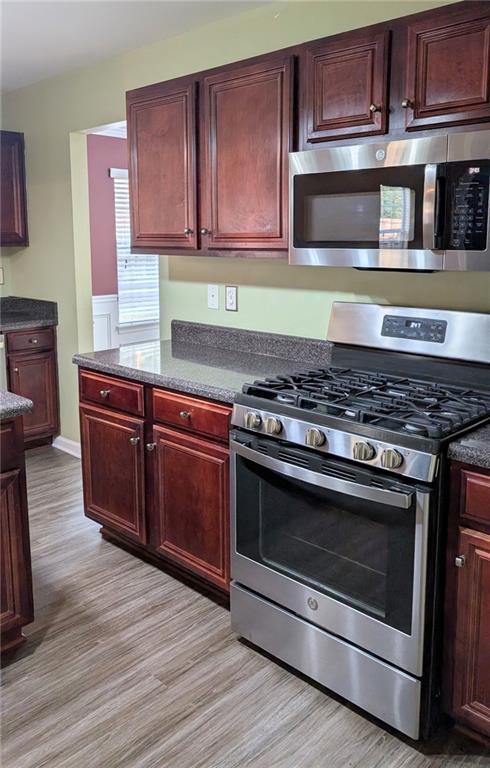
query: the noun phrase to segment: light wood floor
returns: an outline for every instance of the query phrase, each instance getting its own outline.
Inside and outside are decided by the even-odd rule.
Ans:
[[[490,766],[490,756],[470,742],[453,735],[417,749],[236,640],[230,629],[227,611],[148,564],[101,540],[97,526],[83,518],[79,461],[48,447],[30,452],[28,462],[29,495],[36,620],[26,631],[29,639],[13,663],[3,671],[2,768],[424,768],[428,766]]]

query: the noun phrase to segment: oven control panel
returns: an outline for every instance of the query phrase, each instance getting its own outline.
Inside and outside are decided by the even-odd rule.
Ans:
[[[408,339],[416,341],[424,341],[436,343],[444,343],[446,335],[447,325],[447,321],[430,318],[410,317],[404,317],[392,315],[384,315],[381,336]]]

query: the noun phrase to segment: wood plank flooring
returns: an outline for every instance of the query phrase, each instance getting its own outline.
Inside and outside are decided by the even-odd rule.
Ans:
[[[13,662],[2,673],[2,768],[409,768],[490,766],[490,755],[477,745],[455,734],[418,747],[398,737],[236,640],[229,627],[229,612],[169,576],[101,539],[97,525],[83,518],[79,461],[49,447],[28,453],[28,478],[36,621],[26,629],[28,640]]]

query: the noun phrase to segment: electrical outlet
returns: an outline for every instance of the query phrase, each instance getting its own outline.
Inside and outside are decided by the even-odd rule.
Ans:
[[[209,309],[213,309],[218,310],[219,308],[219,286],[210,284],[208,287],[208,300],[207,304]]]
[[[226,286],[225,291],[226,302],[225,303],[225,307],[227,311],[237,311],[237,290],[238,290],[237,286]]]

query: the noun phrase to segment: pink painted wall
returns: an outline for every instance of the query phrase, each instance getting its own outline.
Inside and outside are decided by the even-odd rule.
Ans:
[[[90,225],[91,259],[92,269],[92,295],[117,294],[117,276],[113,180],[108,175],[108,168],[127,168],[127,141],[123,139],[89,134],[87,140]]]

